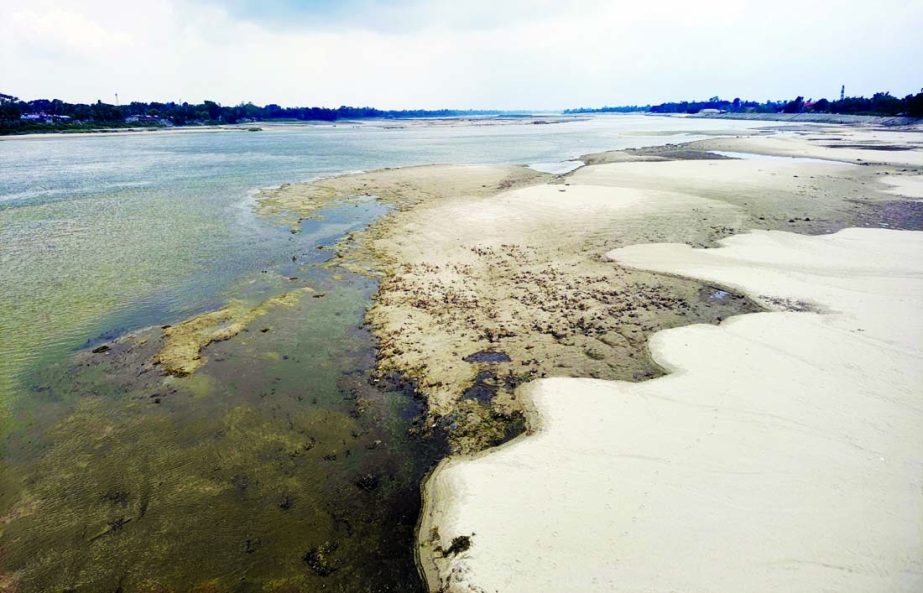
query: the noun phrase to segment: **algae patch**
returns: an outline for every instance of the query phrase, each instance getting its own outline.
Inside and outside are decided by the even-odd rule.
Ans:
[[[29,428],[6,437],[0,471],[0,569],[18,593],[74,590],[143,593],[158,591],[375,591],[383,593],[419,593],[423,590],[414,563],[412,542],[420,505],[419,483],[433,464],[444,455],[444,443],[436,438],[423,439],[408,431],[422,412],[422,403],[403,392],[372,382],[374,343],[362,321],[367,304],[377,286],[372,280],[344,273],[337,281],[324,269],[310,275],[318,300],[297,291],[263,303],[266,312],[254,322],[253,305],[239,305],[236,318],[208,314],[200,329],[250,320],[249,332],[210,345],[198,371],[183,379],[167,378],[151,363],[168,338],[159,326],[120,338],[98,353],[88,349],[48,367],[35,377]]]
[[[164,345],[154,358],[155,363],[160,364],[165,373],[176,376],[188,376],[205,362],[201,351],[211,343],[230,339],[242,331],[256,319],[266,314],[272,306],[294,306],[305,293],[314,291],[310,287],[304,287],[267,300],[254,307],[249,307],[245,302],[236,301],[218,310],[197,316],[174,326],[166,326],[163,331],[164,337]]]

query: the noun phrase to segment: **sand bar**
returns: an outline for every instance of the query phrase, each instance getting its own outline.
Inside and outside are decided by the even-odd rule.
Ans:
[[[283,217],[297,233],[300,222],[333,201],[376,198],[393,206],[388,215],[338,244],[335,264],[381,278],[381,287],[367,318],[379,341],[378,375],[406,379],[427,400],[428,426],[446,428],[455,451],[474,452],[506,439],[509,424],[519,422],[523,408],[516,387],[540,377],[582,377],[638,381],[658,376],[662,371],[647,355],[647,338],[662,329],[695,323],[715,323],[731,315],[757,310],[753,303],[735,298],[715,299],[708,283],[614,265],[603,260],[606,251],[634,244],[676,242],[713,247],[718,240],[750,229],[785,230],[808,234],[829,233],[848,227],[918,228],[923,211],[885,190],[884,179],[906,173],[902,164],[863,166],[831,159],[739,159],[723,157],[711,151],[772,153],[781,134],[750,134],[745,138],[718,138],[702,142],[609,152],[580,157],[590,165],[565,175],[552,175],[517,166],[426,166],[365,172],[275,188],[258,196],[260,212]],[[842,125],[784,133],[787,147],[801,156],[834,153],[824,145],[856,133]],[[921,134],[891,132],[909,151],[870,151],[887,156],[922,153],[912,147]],[[884,141],[866,136],[850,139],[851,143]]]
[[[544,379],[524,389],[540,420],[540,432],[472,460],[446,462],[429,483],[429,503],[422,533],[425,554],[435,556],[435,574],[447,591],[608,591],[918,591],[923,583],[923,406],[920,399],[923,371],[923,233],[852,228],[829,236],[809,237],[777,232],[755,232],[724,240],[720,249],[696,250],[684,245],[645,245],[616,250],[609,255],[622,264],[693,276],[742,289],[754,297],[777,302],[806,303],[826,313],[773,312],[739,316],[714,327],[698,325],[659,332],[651,341],[652,356],[672,374],[639,384],[581,379]],[[471,537],[466,550],[444,557],[428,548],[447,548],[456,537]]]
[[[264,213],[308,217],[327,202],[369,195],[394,206],[384,218],[339,244],[337,264],[381,278],[380,289],[366,318],[379,341],[378,374],[406,378],[428,404],[420,430],[443,429],[458,457],[441,466],[428,483],[418,554],[433,591],[811,591],[830,581],[836,590],[905,589],[919,577],[921,518],[919,487],[920,416],[909,388],[923,383],[916,343],[923,342],[910,312],[919,308],[918,234],[876,230],[837,232],[850,227],[921,229],[921,209],[906,196],[889,193],[889,178],[919,174],[919,134],[826,127],[585,155],[586,166],[565,175],[542,174],[523,167],[416,167],[369,172],[278,188],[260,197]],[[632,248],[659,258],[648,262],[605,258],[611,251]],[[482,451],[508,438],[525,413],[527,435],[493,451]],[[774,156],[787,158],[727,158],[712,151]],[[891,237],[916,237],[913,249]],[[730,254],[739,259],[735,265],[716,265]],[[881,456],[894,461],[877,473]],[[893,143],[907,150],[882,150]]]

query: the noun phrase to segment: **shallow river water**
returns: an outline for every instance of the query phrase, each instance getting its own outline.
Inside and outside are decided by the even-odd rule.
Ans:
[[[376,351],[362,318],[376,288],[375,281],[324,265],[336,240],[386,212],[374,201],[330,208],[293,236],[286,225],[255,215],[252,206],[257,188],[349,171],[425,163],[556,163],[594,151],[693,140],[704,131],[752,128],[760,123],[622,116],[543,125],[437,126],[313,126],[242,131],[3,140],[0,146],[0,586],[15,581],[19,591],[412,591],[420,588],[411,545],[419,507],[419,482],[444,452],[442,441],[416,425],[421,406],[399,383],[379,384],[371,380]],[[252,305],[302,286],[315,289],[290,307],[274,307],[234,338],[208,346],[206,365],[188,377],[163,377],[148,365],[162,342],[160,327],[218,308],[235,299]]]

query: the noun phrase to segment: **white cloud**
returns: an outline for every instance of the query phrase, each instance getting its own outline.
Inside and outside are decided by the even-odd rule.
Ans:
[[[123,100],[200,100],[272,102],[289,105],[371,104],[382,107],[458,107],[541,108],[662,101],[715,95],[754,98],[835,95],[842,82],[855,94],[887,89],[899,95],[918,90],[923,81],[911,64],[923,62],[923,2],[886,0],[873,8],[858,3],[746,2],[683,3],[670,1],[639,4],[597,0],[574,2],[477,0],[391,3],[385,8],[351,17],[340,14],[332,27],[293,12],[284,27],[276,19],[254,18],[211,1],[152,0],[136,6],[113,0],[56,1],[35,0],[27,4],[11,1],[0,21],[0,91],[30,98],[55,96],[69,100],[109,100],[117,91]]]
[[[11,28],[25,47],[32,51],[43,51],[50,54],[74,52],[81,55],[107,51],[119,51],[131,38],[124,32],[107,30],[81,13],[59,8],[53,8],[43,11],[37,11],[31,8],[23,8],[7,14]]]

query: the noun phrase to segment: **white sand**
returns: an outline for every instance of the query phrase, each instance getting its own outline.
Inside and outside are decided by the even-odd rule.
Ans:
[[[708,150],[713,149],[779,156],[822,159],[858,163],[883,163],[918,166],[923,165],[923,134],[919,131],[878,131],[856,127],[835,126],[819,128],[813,141],[803,133],[782,132],[770,137],[751,137],[710,139],[695,143],[697,148]],[[912,148],[909,150],[880,150],[884,146],[894,144]]]
[[[850,164],[833,161],[812,161],[782,158],[770,160],[753,159],[747,160],[717,160],[707,161],[685,160],[662,162],[638,162],[597,165],[581,169],[571,176],[572,183],[677,191],[712,197],[739,196],[753,203],[766,192],[785,192],[787,196],[797,195],[801,192],[817,194],[812,175],[825,180],[838,177],[848,179],[855,175],[857,167]]]
[[[923,591],[923,315],[923,233],[853,228],[834,235],[810,237],[778,232],[756,232],[727,239],[721,249],[695,250],[683,245],[641,245],[614,251],[610,256],[627,265],[692,276],[736,287],[754,296],[812,302],[827,313],[764,313],[733,318],[719,326],[691,326],[657,333],[651,343],[652,355],[672,374],[640,384],[579,379],[546,379],[527,387],[542,430],[474,460],[450,460],[429,480],[422,535],[437,527],[443,542],[474,533],[470,550],[435,563],[448,591],[581,593],[635,591],[730,592]]]
[[[883,182],[891,187],[884,192],[889,193],[908,198],[919,199],[923,199],[923,176],[895,175],[890,175],[881,179]]]
[[[737,211],[734,207],[718,201],[676,191],[647,190],[643,192],[630,188],[615,187],[602,182],[597,185],[586,183],[576,186],[542,184],[505,192],[474,203],[468,198],[443,200],[412,212],[403,223],[396,251],[401,262],[433,262],[449,259],[468,262],[473,258],[469,248],[480,245],[497,246],[508,243],[523,245],[544,245],[562,242],[566,236],[571,244],[585,241],[588,235],[601,232],[615,232],[612,225],[644,217],[680,217],[696,211],[706,211],[716,219],[735,216]]]

